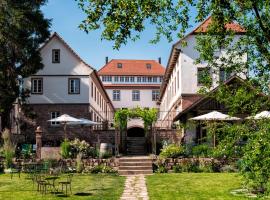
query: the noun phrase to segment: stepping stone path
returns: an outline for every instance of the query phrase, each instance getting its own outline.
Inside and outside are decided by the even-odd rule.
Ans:
[[[127,178],[125,184],[125,188],[121,198],[119,199],[122,200],[149,200],[145,179],[144,175],[133,175],[131,176],[127,176]]]

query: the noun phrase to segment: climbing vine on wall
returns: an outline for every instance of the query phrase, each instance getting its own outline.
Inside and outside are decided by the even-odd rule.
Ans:
[[[147,134],[147,132],[157,120],[158,116],[158,111],[156,108],[152,108],[148,109],[149,108],[144,108],[136,107],[138,108],[130,109],[125,109],[117,110],[114,117],[115,125],[118,128],[122,131],[127,127],[127,123],[129,119],[136,118],[140,118],[143,120],[144,124],[144,128],[146,132]]]

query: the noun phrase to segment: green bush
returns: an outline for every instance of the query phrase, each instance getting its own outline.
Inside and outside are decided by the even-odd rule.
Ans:
[[[186,159],[188,160],[184,160],[180,163],[181,169],[182,167],[182,172],[200,172],[199,166],[199,162],[194,160]]]
[[[66,139],[61,143],[60,147],[60,151],[61,155],[64,159],[70,158],[71,156],[71,146],[70,142]]]
[[[212,148],[208,146],[210,145],[205,144],[200,144],[202,145],[197,145],[192,148],[192,155],[198,157],[208,157],[212,156]]]
[[[211,160],[200,160],[199,163],[199,171],[202,172],[209,173],[214,171],[213,168],[213,164]]]
[[[220,171],[223,172],[231,173],[234,172],[238,172],[238,168],[237,170],[236,166],[232,165],[223,165],[225,166],[221,167]]]
[[[88,169],[86,169],[86,172],[93,173],[91,174],[106,173],[110,173],[114,174],[118,172],[111,167],[107,166],[106,166],[102,164],[100,165],[99,165],[92,167]]]
[[[180,164],[177,164],[173,166],[173,172],[175,173],[179,173],[183,172],[183,170]]]
[[[182,156],[184,153],[184,148],[181,146],[179,146],[175,144],[171,144],[163,148],[160,154],[160,157],[165,158],[176,158]]]
[[[155,171],[155,173],[167,173],[168,172],[167,168],[163,165],[157,166],[157,169]]]
[[[11,134],[9,129],[5,129],[2,133],[2,138],[4,142],[2,149],[1,148],[4,158],[4,165],[6,169],[10,168],[12,164],[12,160],[15,155],[16,146],[13,142],[12,144]]]

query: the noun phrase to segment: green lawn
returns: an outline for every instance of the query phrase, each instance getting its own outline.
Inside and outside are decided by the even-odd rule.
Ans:
[[[164,200],[162,199],[170,200],[174,200],[178,199],[185,200],[230,200],[234,199],[237,200],[248,199],[240,196],[233,196],[230,192],[233,190],[241,188],[241,178],[238,174],[230,173],[180,173],[178,174],[157,174],[147,177],[147,182],[148,192],[151,200]]]
[[[108,200],[119,199],[123,191],[125,178],[120,176],[112,175],[73,175],[72,190],[73,194],[67,198],[60,194],[54,196],[53,194],[47,194],[43,196],[35,190],[37,189],[34,188],[31,180],[25,180],[25,174],[22,175],[20,179],[16,174],[11,181],[10,175],[4,174],[0,174],[0,200],[39,200],[43,199],[50,200],[61,199],[82,200],[80,199],[95,200],[100,199],[104,200]]]

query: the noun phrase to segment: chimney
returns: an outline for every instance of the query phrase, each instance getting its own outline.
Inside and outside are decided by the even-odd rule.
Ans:
[[[108,64],[108,56],[106,56],[105,59],[105,64]]]
[[[159,57],[158,60],[159,64],[161,64],[161,57]]]

